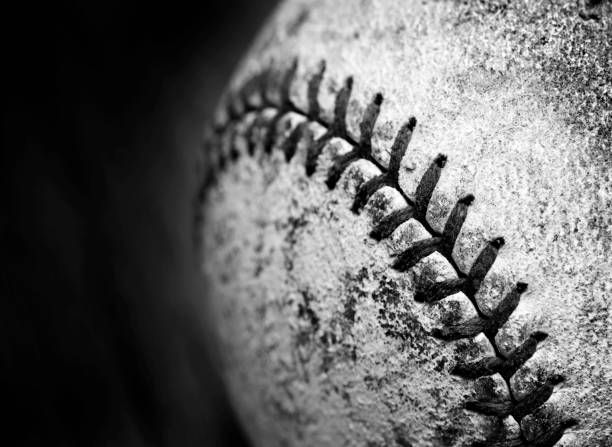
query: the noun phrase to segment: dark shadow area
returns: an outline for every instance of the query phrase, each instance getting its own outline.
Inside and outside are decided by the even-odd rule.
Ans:
[[[6,445],[169,445],[247,445],[226,400],[216,366],[213,340],[200,312],[207,293],[198,275],[193,239],[193,197],[196,192],[195,162],[204,123],[233,68],[276,1],[225,0],[189,6],[174,3],[140,6],[119,3],[42,5],[27,4],[3,10],[3,119],[1,243],[0,305],[2,394],[9,415],[2,420],[2,439]]]

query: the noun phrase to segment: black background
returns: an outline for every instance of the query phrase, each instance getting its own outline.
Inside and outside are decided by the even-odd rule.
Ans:
[[[274,0],[256,1],[226,0],[187,6],[172,1],[167,4],[67,3],[43,6],[24,2],[18,7],[2,7],[3,113],[1,248],[2,401],[9,416],[2,419],[0,435],[6,445],[245,445],[244,439],[235,422],[216,373],[213,341],[193,311],[205,297],[205,286],[200,283],[193,244],[193,202],[196,191],[195,160],[203,125],[233,68],[274,5]]]

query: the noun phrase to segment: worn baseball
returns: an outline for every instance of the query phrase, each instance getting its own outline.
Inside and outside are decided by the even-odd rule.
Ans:
[[[600,2],[507,0],[441,1],[379,0],[375,1],[297,0],[281,3],[234,74],[204,140],[198,232],[210,311],[217,333],[220,366],[235,410],[255,446],[612,446],[612,3]]]

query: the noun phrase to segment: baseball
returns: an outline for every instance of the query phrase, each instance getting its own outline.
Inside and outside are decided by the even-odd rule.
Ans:
[[[252,443],[258,446],[612,446],[612,3],[602,2],[504,0],[478,1],[322,1],[289,0],[274,12],[233,76],[204,138],[198,229],[200,249],[206,253],[201,265],[218,338],[219,363],[234,407]]]

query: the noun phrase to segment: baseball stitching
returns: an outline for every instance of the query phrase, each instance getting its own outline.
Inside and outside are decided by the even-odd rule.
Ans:
[[[553,425],[534,439],[528,441],[522,430],[522,420],[549,400],[556,385],[565,380],[561,375],[551,374],[542,385],[521,399],[515,397],[510,382],[511,378],[523,364],[533,356],[539,344],[547,338],[547,334],[536,330],[520,345],[507,354],[502,353],[495,340],[498,330],[509,320],[528,285],[519,281],[491,312],[484,312],[477,302],[475,295],[505,242],[501,236],[491,240],[478,256],[468,271],[463,271],[453,259],[452,252],[474,197],[470,194],[457,201],[441,233],[433,229],[426,219],[429,202],[447,161],[446,155],[439,154],[420,179],[413,201],[401,188],[398,181],[400,166],[416,125],[416,120],[413,116],[400,128],[392,145],[389,164],[386,168],[372,155],[372,135],[384,97],[378,92],[366,108],[359,125],[360,135],[358,142],[347,132],[346,115],[354,79],[348,77],[336,96],[332,123],[328,123],[321,118],[318,97],[326,66],[324,61],[309,81],[307,88],[308,111],[297,107],[290,98],[290,91],[297,69],[297,59],[277,83],[272,70],[266,70],[247,80],[240,88],[226,96],[224,103],[225,120],[211,127],[204,144],[204,155],[209,161],[206,175],[199,192],[198,203],[202,202],[208,188],[230,160],[235,160],[241,155],[231,143],[235,137],[235,126],[249,114],[256,114],[246,131],[249,155],[254,155],[257,148],[255,132],[264,131],[261,143],[265,154],[270,154],[277,144],[288,162],[293,158],[300,142],[307,138],[308,142],[305,165],[306,176],[311,176],[316,171],[318,159],[327,143],[333,138],[341,138],[352,146],[351,151],[335,157],[327,174],[326,183],[329,189],[334,189],[339,179],[350,164],[361,159],[368,160],[380,170],[381,174],[361,184],[354,198],[352,212],[359,213],[374,193],[385,186],[395,189],[406,201],[407,206],[380,218],[369,235],[378,241],[389,237],[397,227],[411,219],[418,221],[432,237],[415,242],[398,255],[391,267],[402,272],[408,271],[422,259],[435,252],[440,253],[454,268],[457,278],[433,283],[422,277],[415,293],[415,301],[433,303],[460,292],[466,295],[478,315],[464,322],[433,329],[429,335],[446,341],[470,338],[483,333],[492,345],[496,355],[471,362],[458,363],[449,372],[467,380],[500,373],[508,388],[510,400],[485,400],[464,402],[465,409],[486,415],[501,417],[512,416],[521,427],[520,438],[474,442],[473,446],[526,447],[552,447],[560,440],[566,429],[578,423],[573,419],[566,419]],[[294,113],[306,119],[291,130],[284,140],[279,141],[277,128],[282,118],[289,113]],[[315,140],[308,126],[314,122],[324,127],[324,133]],[[278,87],[278,100],[271,99],[267,89]],[[219,149],[226,138],[230,141],[228,154]],[[275,111],[271,118],[261,112],[271,109]],[[256,104],[251,100],[254,94],[259,98]]]

